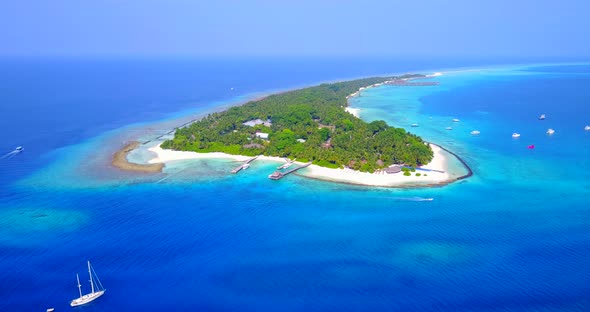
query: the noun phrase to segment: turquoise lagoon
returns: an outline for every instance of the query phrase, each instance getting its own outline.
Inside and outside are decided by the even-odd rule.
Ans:
[[[126,174],[109,167],[110,154],[128,139],[148,140],[185,121],[225,105],[256,97],[258,91],[312,83],[303,79],[244,93],[195,107],[179,107],[180,114],[153,113],[166,119],[155,122],[132,121],[132,126],[120,126],[39,154],[42,164],[27,162],[26,157],[6,160],[0,196],[0,307],[5,310],[32,311],[54,306],[59,310],[68,309],[68,301],[77,295],[75,272],[84,272],[84,260],[91,260],[108,292],[84,311],[278,311],[584,311],[590,309],[590,206],[587,198],[590,193],[590,133],[582,128],[590,122],[590,65],[531,65],[467,70],[445,71],[436,87],[382,87],[369,89],[350,101],[365,120],[383,119],[393,125],[403,127],[460,155],[474,171],[473,177],[443,187],[406,189],[371,188],[331,183],[291,176],[278,182],[265,178],[277,164],[256,162],[243,174],[227,174],[236,163],[224,160],[180,161],[169,165],[164,173],[151,175]],[[133,160],[144,161],[151,156],[144,150],[131,154]],[[544,134],[548,127],[557,130],[553,136]],[[536,119],[542,112],[548,116],[543,122]],[[25,173],[11,168],[29,166]],[[480,136],[470,136],[471,130],[480,130]],[[517,140],[511,137],[513,131],[522,134]],[[317,79],[334,79],[317,73]]]

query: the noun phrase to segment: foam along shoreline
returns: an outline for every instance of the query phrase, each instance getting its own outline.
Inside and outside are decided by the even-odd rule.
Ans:
[[[349,113],[358,118],[359,118],[361,108],[353,108],[349,106],[345,108],[345,111]]]
[[[297,175],[309,178],[333,182],[369,186],[392,187],[399,187],[426,186],[446,184],[455,181],[448,172],[448,160],[441,147],[434,144],[430,144],[434,154],[432,161],[428,164],[421,167],[422,169],[443,171],[444,172],[416,170],[411,176],[404,176],[402,172],[394,174],[388,174],[384,172],[369,173],[357,171],[350,169],[333,169],[312,165],[298,172]],[[232,155],[218,152],[208,153],[201,153],[186,151],[178,151],[163,149],[158,145],[147,149],[157,155],[147,163],[151,164],[165,164],[173,161],[195,159],[230,159],[236,161],[244,161],[251,158],[250,156],[236,155]],[[260,156],[257,161],[269,161],[281,163],[285,162],[284,158],[278,157]],[[415,175],[420,172],[420,176]]]
[[[130,152],[137,148],[141,143],[136,141],[129,143],[122,148],[114,154],[111,163],[115,167],[123,170],[130,171],[148,173],[155,173],[162,172],[164,165],[163,163],[143,164],[133,163],[128,161],[127,156]]]

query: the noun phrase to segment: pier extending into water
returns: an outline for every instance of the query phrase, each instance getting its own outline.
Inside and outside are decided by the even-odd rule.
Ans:
[[[247,160],[239,166],[235,168],[230,172],[234,174],[235,174],[242,170],[243,169],[247,169],[250,165],[250,163],[258,158],[260,156],[256,156],[252,158]]]
[[[268,176],[268,178],[274,180],[278,180],[289,174],[290,174],[296,171],[307,167],[312,164],[311,160],[310,162],[304,164],[300,166],[295,167],[287,171],[283,172],[277,170],[275,172]]]

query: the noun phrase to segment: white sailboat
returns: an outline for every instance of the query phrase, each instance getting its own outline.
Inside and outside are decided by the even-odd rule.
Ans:
[[[69,303],[72,307],[86,304],[98,298],[104,294],[106,290],[102,285],[99,279],[94,270],[91,266],[90,262],[88,260],[88,271],[90,279],[91,292],[82,296],[81,286],[78,274],[77,273],[77,278],[80,297],[73,300]],[[94,278],[96,278],[96,283],[94,279]]]

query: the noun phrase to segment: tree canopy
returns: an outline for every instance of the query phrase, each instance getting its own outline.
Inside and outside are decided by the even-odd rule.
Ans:
[[[231,154],[281,156],[312,162],[317,165],[335,168],[346,166],[356,170],[372,172],[376,169],[386,167],[392,164],[404,164],[414,166],[428,163],[433,157],[432,151],[421,138],[402,129],[389,126],[385,121],[380,120],[367,123],[344,110],[347,105],[347,96],[364,87],[383,82],[391,78],[377,77],[332,83],[276,94],[235,107],[222,112],[213,113],[204,118],[176,131],[174,138],[163,143],[162,148],[200,152],[223,152]],[[253,119],[270,120],[272,124],[268,127],[262,124],[252,127],[242,124]],[[257,137],[256,132],[269,133],[268,140]]]

